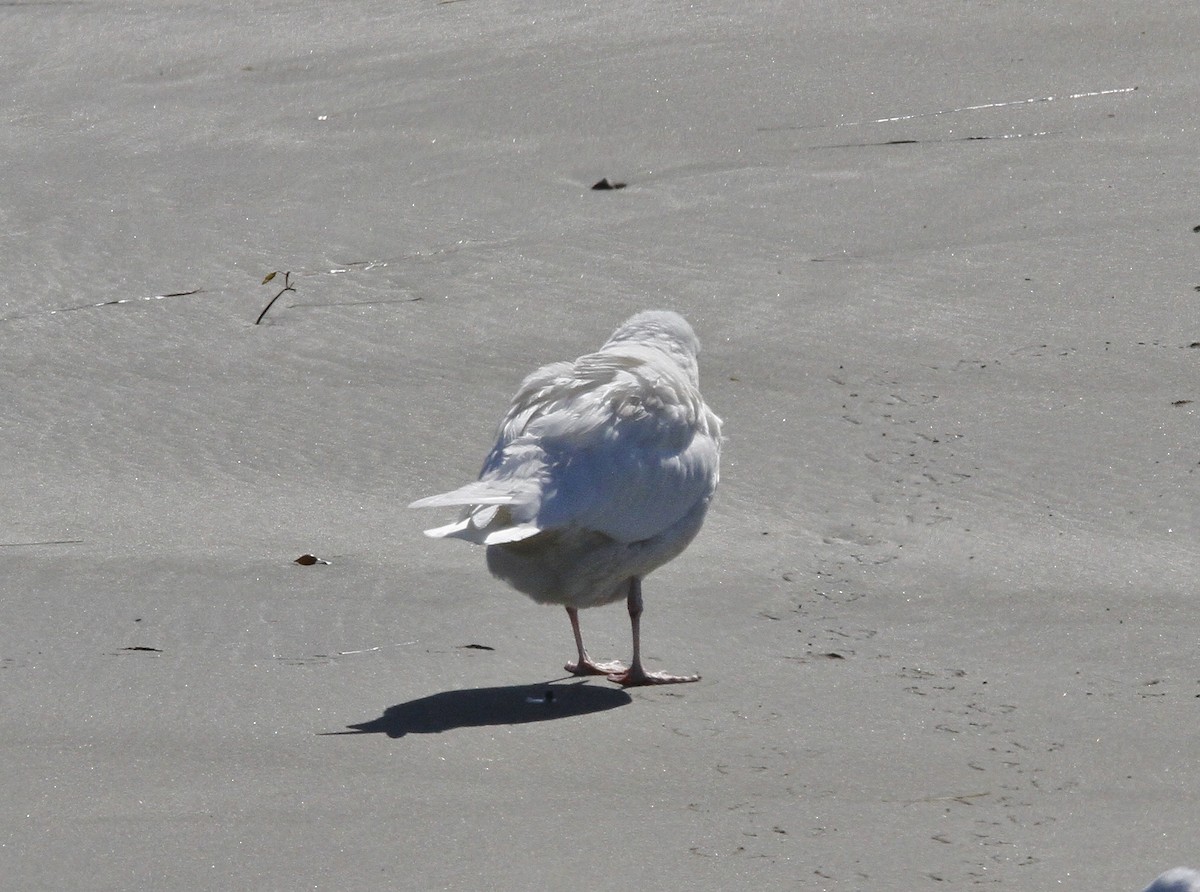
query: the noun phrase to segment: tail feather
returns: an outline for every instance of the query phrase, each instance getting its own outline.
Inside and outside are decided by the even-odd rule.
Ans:
[[[424,531],[424,535],[431,538],[469,538],[470,523],[469,519],[464,519],[451,524],[435,528],[428,529]]]
[[[477,523],[476,515],[471,515],[451,524],[426,530],[423,533],[430,538],[457,538],[477,544],[488,545],[506,544],[523,540],[542,532],[540,528],[533,524],[523,524],[492,526]]]
[[[534,524],[521,524],[482,532],[486,533],[482,540],[482,544],[489,545],[507,544],[524,540],[539,534],[543,531]]]

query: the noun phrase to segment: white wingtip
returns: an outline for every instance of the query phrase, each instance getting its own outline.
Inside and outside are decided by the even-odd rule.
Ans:
[[[408,508],[445,507],[471,505],[511,505],[517,500],[512,493],[498,492],[493,488],[477,483],[465,486],[453,491],[419,499],[410,503]]]

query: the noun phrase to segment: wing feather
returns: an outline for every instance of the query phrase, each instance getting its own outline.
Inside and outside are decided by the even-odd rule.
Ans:
[[[498,429],[496,442],[484,463],[479,480],[451,492],[414,502],[413,507],[468,505],[460,522],[428,531],[428,535],[457,537],[488,544],[518,541],[538,533],[571,528],[593,530],[623,542],[642,541],[667,530],[713,494],[717,483],[720,445],[720,419],[705,406],[697,387],[694,364],[683,366],[670,353],[631,341],[620,341],[570,363],[552,363],[526,377]]]

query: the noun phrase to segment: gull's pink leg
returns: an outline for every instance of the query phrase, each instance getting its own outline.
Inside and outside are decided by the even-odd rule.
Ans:
[[[643,609],[640,578],[634,577],[630,579],[628,598],[628,611],[631,623],[633,644],[633,659],[630,667],[622,672],[610,674],[608,679],[625,687],[660,684],[686,683],[700,680],[700,675],[679,676],[661,672],[646,672],[642,666],[640,652],[640,619]]]
[[[576,675],[602,675],[607,676],[624,671],[626,667],[621,662],[595,663],[589,658],[584,647],[578,617],[578,612],[576,608],[567,607],[566,609],[571,622],[578,653],[578,657],[576,662],[566,664],[564,668],[569,672]]]

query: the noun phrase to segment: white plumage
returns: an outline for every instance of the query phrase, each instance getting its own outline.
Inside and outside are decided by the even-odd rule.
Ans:
[[[1184,867],[1177,867],[1164,872],[1151,883],[1143,892],[1200,892],[1200,871]]]
[[[490,571],[536,601],[566,606],[575,636],[579,659],[566,668],[577,674],[603,674],[624,685],[695,681],[698,677],[645,672],[640,657],[641,578],[679,554],[699,531],[718,482],[721,422],[700,397],[697,357],[700,345],[688,322],[672,311],[645,311],[624,322],[598,352],[540,368],[525,379],[512,402],[477,481],[450,492],[413,502],[411,507],[467,506],[457,522],[426,531],[428,536],[458,538],[486,546]],[[592,663],[583,646],[576,611],[626,598],[634,632],[632,665]]]

